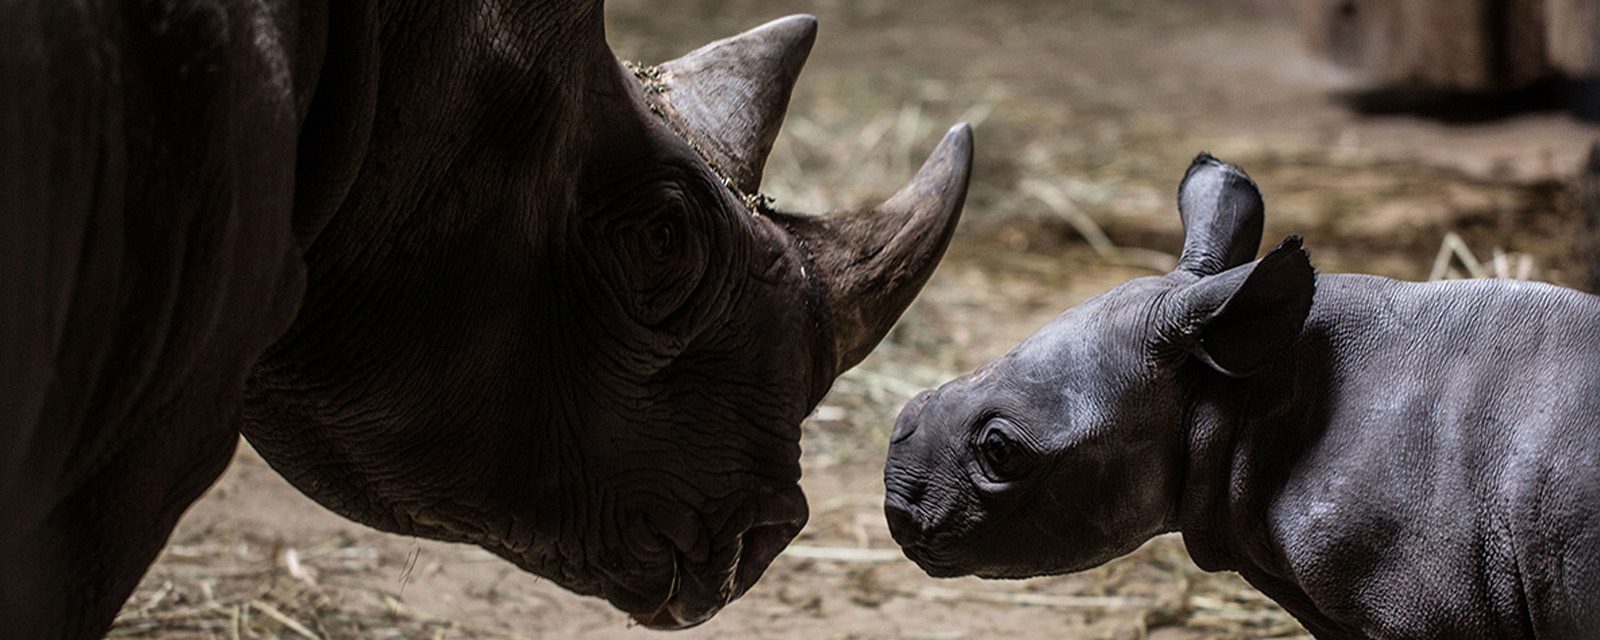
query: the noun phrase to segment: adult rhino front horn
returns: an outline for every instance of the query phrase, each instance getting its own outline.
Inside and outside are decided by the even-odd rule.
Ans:
[[[798,482],[799,424],[839,373],[868,353],[926,280],[950,238],[965,195],[972,149],[967,127],[952,129],[908,187],[875,209],[815,217],[773,212],[757,194],[764,162],[817,27],[811,17],[787,18],[654,68],[624,66],[607,47],[599,1],[236,3],[205,0],[156,16],[81,6],[17,15],[4,26],[7,112],[0,177],[5,189],[0,278],[0,373],[0,617],[19,638],[101,634],[184,510],[226,467],[240,428],[271,466],[329,509],[385,531],[474,543],[577,592],[601,596],[650,627],[677,628],[702,622],[750,587],[808,517]]]

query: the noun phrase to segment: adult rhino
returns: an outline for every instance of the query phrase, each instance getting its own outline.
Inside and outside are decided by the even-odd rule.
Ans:
[[[840,373],[866,356],[926,280],[946,246],[965,196],[972,141],[965,126],[954,128],[909,185],[879,207],[816,218],[770,211],[755,194],[795,78],[815,36],[813,17],[787,18],[649,70],[624,67],[606,45],[600,1],[314,1],[22,3],[0,23],[4,116],[0,164],[0,549],[0,619],[15,638],[102,634],[183,511],[228,465],[239,431],[298,488],[337,513],[382,530],[478,545],[575,592],[603,597],[647,626],[676,629],[702,622],[747,590],[807,519],[798,463],[799,423]]]

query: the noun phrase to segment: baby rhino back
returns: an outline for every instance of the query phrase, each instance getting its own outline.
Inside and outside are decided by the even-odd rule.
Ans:
[[[1319,612],[1302,618],[1336,617],[1371,637],[1574,637],[1600,609],[1600,455],[1600,298],[1548,285],[1504,280],[1409,284],[1362,276],[1319,277],[1318,300],[1306,328],[1304,348],[1329,358],[1325,425],[1273,504],[1272,521],[1285,550],[1290,570]]]

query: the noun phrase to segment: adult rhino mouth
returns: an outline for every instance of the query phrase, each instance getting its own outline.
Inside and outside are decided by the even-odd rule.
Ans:
[[[794,520],[752,526],[737,537],[728,563],[714,570],[697,570],[685,559],[683,550],[674,547],[674,576],[669,590],[658,607],[650,611],[631,614],[631,618],[640,625],[657,630],[679,630],[694,627],[707,621],[729,603],[743,595],[756,583],[771,563],[804,526],[807,517],[803,515]]]

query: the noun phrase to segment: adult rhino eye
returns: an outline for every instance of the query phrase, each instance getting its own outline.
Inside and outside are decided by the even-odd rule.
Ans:
[[[677,228],[676,220],[669,219],[667,220],[658,220],[652,223],[645,229],[643,243],[648,254],[651,259],[662,260],[673,257],[677,252],[681,233]]]
[[[684,307],[698,287],[707,265],[705,259],[705,236],[695,232],[692,214],[678,198],[661,196],[658,203],[640,203],[639,208],[619,211],[607,224],[592,227],[600,242],[605,243],[607,250],[593,252],[597,265],[616,289],[628,315],[641,324],[655,326],[669,318]]]

